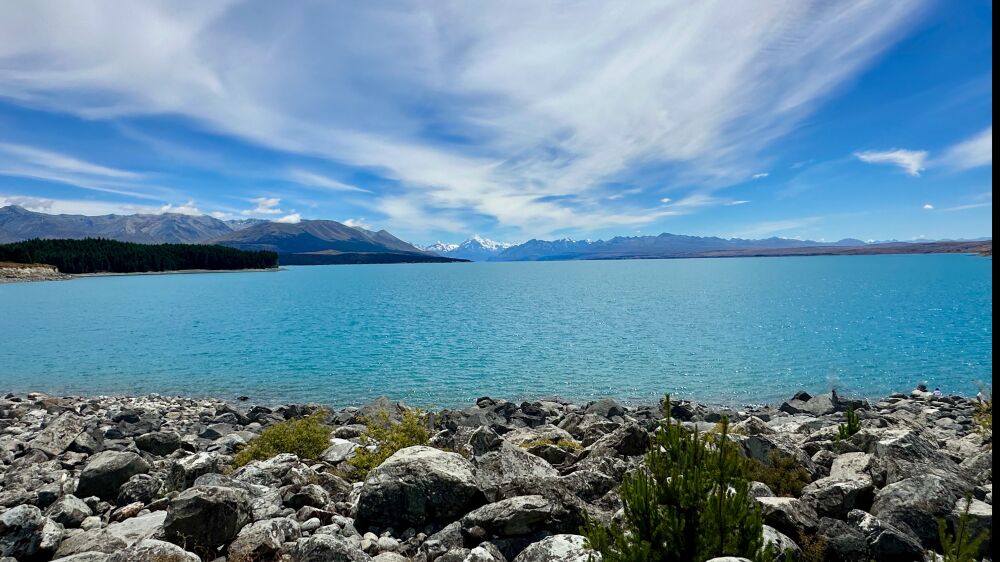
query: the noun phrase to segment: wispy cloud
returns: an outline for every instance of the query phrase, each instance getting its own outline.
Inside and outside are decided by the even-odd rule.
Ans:
[[[928,155],[927,151],[919,150],[893,149],[885,151],[868,151],[856,152],[855,155],[858,159],[864,162],[874,164],[888,164],[897,166],[903,169],[908,175],[915,176],[919,176],[921,171],[925,170],[925,165]]]
[[[158,206],[91,200],[63,199],[39,197],[28,195],[6,194],[0,194],[0,207],[10,205],[16,205],[32,211],[53,214],[75,214],[91,216],[110,214],[153,214],[174,213],[194,215],[203,214],[191,200],[177,205],[169,204]]]
[[[355,192],[361,192],[370,193],[370,191],[362,188],[344,183],[325,176],[304,170],[298,169],[294,169],[289,172],[289,179],[294,182],[307,186],[316,187],[332,191]]]
[[[760,173],[756,173],[751,176],[751,179],[755,179],[754,180],[767,178],[770,174],[766,172],[762,172]]]
[[[929,203],[927,203],[922,206],[922,209],[927,210],[931,210],[935,209],[934,205]]]
[[[751,224],[728,236],[738,238],[749,238],[753,239],[762,238],[778,235],[786,237],[799,237],[801,229],[816,225],[822,221],[824,217],[814,216],[809,217],[805,217],[772,221],[764,221]]]
[[[372,170],[397,186],[372,204],[394,222],[434,215],[427,227],[462,229],[468,217],[485,217],[504,228],[540,234],[561,229],[645,224],[666,216],[664,210],[633,206],[607,185],[635,165],[669,163],[685,184],[718,187],[744,180],[758,169],[757,153],[790,130],[844,83],[855,77],[916,22],[924,2],[878,4],[861,0],[839,3],[780,1],[761,5],[711,1],[692,3],[627,2],[609,13],[605,2],[553,3],[429,3],[397,9],[370,3],[257,3],[202,3],[183,10],[152,0],[148,2],[6,3],[0,21],[0,74],[5,96],[32,105],[99,119],[139,115],[178,114],[210,130],[273,148]],[[344,191],[343,183],[309,177],[307,186]]]
[[[251,200],[252,202],[256,203],[255,207],[242,211],[242,214],[247,215],[275,215],[285,213],[279,206],[280,204],[280,198],[264,197],[259,197]]]
[[[971,138],[957,144],[946,151],[940,158],[940,164],[960,170],[992,165],[992,124],[989,127]]]
[[[298,213],[291,213],[289,214],[274,220],[273,222],[279,223],[290,224],[296,224],[302,221],[302,216]]]

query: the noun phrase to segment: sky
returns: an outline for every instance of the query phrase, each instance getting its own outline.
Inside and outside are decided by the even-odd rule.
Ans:
[[[346,2],[40,0],[0,4],[0,202],[49,213],[182,213],[277,220],[331,219],[370,229],[385,229],[413,243],[458,242],[474,234],[514,243],[534,238],[590,238],[671,233],[754,238],[777,236],[823,240],[851,237],[869,240],[992,237],[992,3],[987,1],[811,2],[516,0],[502,2],[424,1]]]

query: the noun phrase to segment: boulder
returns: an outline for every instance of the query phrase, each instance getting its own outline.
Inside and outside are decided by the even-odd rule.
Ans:
[[[598,415],[607,418],[620,417],[626,415],[626,410],[615,400],[609,398],[605,398],[589,403],[584,410],[585,413]]]
[[[210,473],[216,473],[221,471],[221,460],[217,454],[208,452],[202,452],[180,459],[172,464],[166,484],[168,490],[180,491],[191,487],[199,476]]]
[[[197,486],[187,490],[171,500],[164,523],[164,534],[167,540],[186,548],[203,549],[213,549],[226,544],[236,537],[240,530],[251,521],[251,501],[248,493],[242,489],[214,486]]]
[[[120,487],[116,501],[117,505],[122,506],[137,502],[148,504],[158,497],[163,485],[160,479],[148,474],[137,474],[131,478]]]
[[[819,519],[815,511],[807,504],[795,498],[779,497],[760,497],[754,499],[761,505],[764,518],[764,522],[779,531],[790,536],[798,536],[802,533],[812,533],[819,523]]]
[[[114,553],[107,558],[107,562],[202,562],[197,555],[171,543],[152,539],[145,539],[123,550]]]
[[[156,456],[165,456],[172,453],[181,447],[181,438],[177,433],[163,431],[147,433],[136,437],[134,441],[138,449]]]
[[[371,557],[344,537],[339,535],[321,534],[316,534],[307,538],[298,539],[292,558],[295,562],[369,562]]]
[[[42,451],[51,457],[60,455],[67,450],[74,441],[84,430],[84,418],[72,412],[64,412],[57,417],[42,429],[30,443],[29,448]]]
[[[157,537],[162,529],[166,516],[165,511],[157,511],[129,518],[122,521],[109,524],[104,530],[105,535],[122,540],[125,544],[130,545],[145,539]]]
[[[56,559],[88,552],[99,552],[110,554],[123,549],[129,546],[124,540],[112,535],[101,529],[97,529],[89,531],[79,531],[69,535],[60,544],[55,553]]]
[[[59,558],[59,562],[106,562],[110,555],[102,552],[91,551],[72,555],[67,557]]]
[[[36,556],[41,551],[42,535],[42,530],[45,523],[45,518],[37,507],[30,505],[20,505],[0,514],[0,556],[7,556],[19,559],[26,559]]]
[[[939,541],[937,520],[950,514],[954,508],[957,501],[963,497],[964,491],[958,483],[932,474],[903,479],[888,485],[877,492],[871,510],[871,514],[881,520],[915,537],[927,548],[939,548]]]
[[[968,514],[967,530],[969,538],[974,538],[984,533],[987,537],[986,541],[981,545],[979,553],[975,553],[976,558],[981,558],[991,551],[992,506],[982,501],[974,499],[968,502],[965,498],[960,498],[947,518],[953,533],[957,533],[957,528],[963,515]]]
[[[473,458],[476,470],[475,475],[478,486],[490,501],[524,494],[523,489],[535,486],[545,478],[558,478],[559,472],[542,458],[531,454],[518,447],[505,443],[497,449]]]
[[[839,519],[824,517],[820,521],[815,539],[821,541],[825,545],[826,555],[826,560],[832,560],[848,562],[869,562],[868,549],[864,534],[857,528]]]
[[[505,537],[530,534],[548,528],[553,513],[556,509],[554,505],[544,497],[539,495],[529,495],[510,498],[482,506],[467,514],[461,520],[462,529],[466,530],[476,527],[484,530],[488,536],[497,537]]]
[[[93,514],[89,506],[82,500],[73,495],[69,494],[62,497],[50,506],[46,511],[47,516],[56,522],[66,527],[78,527],[85,519]]]
[[[954,477],[960,473],[957,463],[915,430],[900,429],[886,431],[872,446],[873,465],[872,472],[876,486],[880,487],[913,477],[930,474],[946,477]]]
[[[150,465],[138,455],[132,452],[104,451],[93,456],[81,472],[76,492],[79,497],[96,496],[108,501],[115,501],[122,485],[135,475],[149,472]]]
[[[328,463],[335,464],[348,460],[354,456],[356,449],[360,447],[358,444],[348,440],[334,437],[330,439],[330,446],[322,453],[320,458]]]
[[[485,499],[476,482],[472,465],[460,455],[422,446],[402,448],[371,472],[361,487],[357,504],[357,520],[364,525],[403,528],[410,526],[421,526],[431,523],[448,523],[484,503]]]
[[[499,550],[496,546],[490,543],[484,543],[471,549],[462,562],[507,562],[506,558]],[[380,562],[377,556],[374,562]]]
[[[776,554],[775,560],[785,561],[790,556],[792,560],[800,560],[802,555],[801,549],[797,543],[786,535],[767,525],[763,525],[763,535],[764,543],[773,545],[773,549]]]
[[[853,510],[848,516],[848,521],[854,525],[865,538],[869,559],[890,562],[910,562],[924,560],[924,549],[919,542],[908,534],[868,513],[860,510]]]
[[[585,547],[586,540],[583,536],[570,534],[562,534],[551,536],[527,546],[512,562],[600,562],[602,558],[601,554]]]
[[[231,562],[252,562],[276,559],[284,543],[296,541],[301,535],[299,524],[292,519],[282,518],[276,518],[256,522],[242,528],[236,538],[229,547],[227,560]]]
[[[803,488],[800,499],[814,509],[820,517],[830,517],[842,519],[854,508],[867,509],[871,506],[873,491],[873,486],[870,479],[840,480],[833,477],[825,477],[811,483]]]

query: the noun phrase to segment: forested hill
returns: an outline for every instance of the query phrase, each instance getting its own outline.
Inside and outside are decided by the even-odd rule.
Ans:
[[[245,251],[222,246],[189,244],[163,244],[153,245],[92,238],[80,240],[60,239],[36,239],[8,244],[0,244],[0,261],[47,264],[55,266],[60,272],[70,274],[93,273],[123,273],[189,270],[230,270],[275,268],[278,264],[278,254],[267,251]]]

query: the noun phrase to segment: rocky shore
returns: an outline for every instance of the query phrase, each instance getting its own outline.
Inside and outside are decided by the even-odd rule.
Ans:
[[[61,280],[71,279],[70,276],[59,272],[54,266],[42,264],[23,264],[7,262],[0,262],[0,284],[5,283],[36,281]]]
[[[622,515],[618,486],[626,474],[638,467],[663,414],[658,406],[630,408],[608,399],[582,404],[547,401],[515,403],[483,397],[467,409],[431,412],[428,444],[401,449],[361,479],[349,461],[362,445],[363,421],[386,411],[390,419],[402,419],[406,406],[387,400],[322,414],[333,429],[328,446],[316,460],[282,454],[234,468],[234,455],[268,427],[323,410],[317,405],[253,406],[246,403],[171,397],[60,397],[10,394],[0,399],[0,560],[85,562],[292,561],[584,562],[598,559],[579,534],[585,517],[613,525]],[[713,432],[724,415],[731,419],[731,435],[749,456],[772,470],[773,483],[755,482],[750,489],[765,514],[765,537],[801,560],[924,560],[941,547],[937,521],[955,521],[967,508],[974,529],[992,530],[992,438],[973,423],[975,401],[957,396],[935,396],[919,390],[870,403],[802,393],[775,408],[719,409],[685,401],[672,402],[671,415],[690,427]],[[860,416],[861,430],[843,439],[838,434],[849,408]],[[793,477],[802,479],[801,486],[788,486]],[[988,541],[979,556],[989,556]]]

